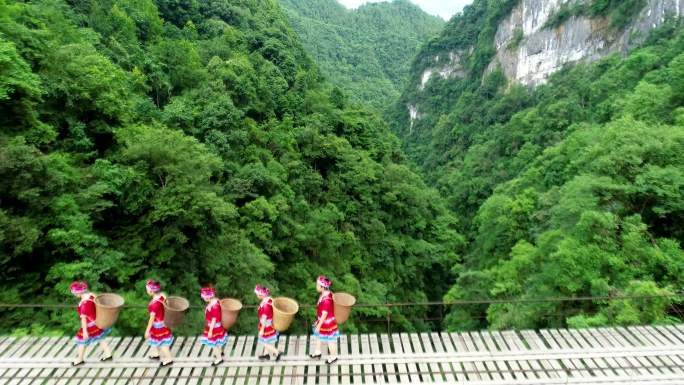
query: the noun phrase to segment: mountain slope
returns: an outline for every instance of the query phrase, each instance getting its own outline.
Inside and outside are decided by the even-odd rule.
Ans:
[[[662,0],[638,1],[583,1],[478,0],[449,22],[442,34],[425,45],[413,65],[411,80],[394,111],[392,123],[410,157],[420,165],[431,182],[446,196],[469,242],[463,269],[456,271],[457,282],[445,299],[526,298],[628,295],[666,295],[682,288],[684,233],[675,224],[684,219],[684,162],[682,158],[682,59],[684,35],[679,21],[669,16],[679,14],[681,3]],[[445,324],[451,328],[508,327],[528,328],[549,326],[618,323],[666,322],[672,313],[673,297],[649,301],[531,303],[523,305],[461,306],[454,308]],[[572,48],[579,41],[583,51]]]
[[[366,4],[354,10],[348,10],[334,0],[279,0],[282,6],[308,52],[321,68],[322,73],[336,85],[345,91],[356,101],[363,102],[383,111],[396,99],[407,80],[411,61],[422,44],[439,31],[443,24],[441,19],[427,14],[407,0]]]
[[[292,296],[302,303],[315,303],[313,284],[318,274],[330,275],[337,290],[353,292],[363,304],[439,298],[448,285],[447,267],[457,262],[461,238],[454,230],[455,222],[441,199],[405,163],[396,138],[374,112],[346,105],[334,87],[323,81],[275,2],[268,0],[125,0],[24,1],[0,0],[0,199],[0,302],[68,303],[70,280],[86,279],[94,290],[120,292],[129,303],[146,303],[145,279],[159,279],[168,293],[183,296],[198,306],[200,285],[215,284],[220,295],[239,298],[246,303],[255,303],[254,284],[268,284],[276,295]],[[72,333],[73,310],[9,309],[0,318],[0,334],[21,326],[32,332],[57,331]],[[124,311],[115,328],[120,334],[138,334],[147,313],[133,309]],[[385,316],[387,309],[357,310],[347,330],[370,329],[379,324],[365,321]],[[181,333],[195,334],[203,313],[192,311]],[[245,315],[233,331],[253,333],[254,319]],[[424,308],[406,311],[409,318],[425,317]],[[393,319],[412,325],[400,315]],[[299,322],[293,328],[305,331]]]

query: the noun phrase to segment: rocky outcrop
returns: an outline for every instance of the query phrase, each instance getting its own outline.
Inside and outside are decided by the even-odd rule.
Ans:
[[[637,45],[647,36],[649,31],[664,23],[668,15],[679,16],[684,12],[684,0],[650,0],[641,12],[624,30],[619,31],[610,27],[610,21],[604,18],[593,19],[583,16],[571,17],[560,25],[553,27],[547,27],[549,19],[565,4],[583,0],[521,0],[508,17],[500,24],[495,37],[496,55],[487,71],[500,67],[508,78],[527,85],[535,85],[545,82],[548,76],[570,63],[596,60],[614,52],[624,52]]]
[[[454,51],[441,55],[437,55],[432,58],[433,62],[432,66],[425,69],[421,75],[421,81],[419,87],[422,91],[432,76],[437,75],[444,79],[454,76],[457,77],[464,77],[466,74],[462,60],[466,52],[462,51]],[[472,52],[472,49],[466,53]]]

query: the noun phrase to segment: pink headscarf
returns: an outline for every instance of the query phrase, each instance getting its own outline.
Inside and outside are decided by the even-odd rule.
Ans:
[[[72,294],[79,295],[84,293],[88,290],[88,286],[86,282],[82,281],[74,281],[70,286],[70,290]]]
[[[329,289],[332,284],[332,282],[325,276],[319,276],[317,280],[317,284],[322,287],[326,289]]]
[[[259,296],[268,296],[270,295],[270,291],[267,287],[259,285],[256,285],[255,289],[254,290],[256,295]]]
[[[200,294],[203,299],[209,299],[215,297],[216,293],[215,289],[212,287],[205,287],[200,289]]]
[[[161,290],[161,286],[160,283],[153,280],[148,280],[146,284],[146,289],[153,293],[156,293],[160,291]]]

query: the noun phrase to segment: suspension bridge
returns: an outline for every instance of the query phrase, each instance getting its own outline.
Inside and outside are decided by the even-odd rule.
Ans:
[[[173,346],[175,361],[172,367],[159,368],[159,363],[148,358],[148,346],[141,337],[109,338],[116,355],[113,361],[99,362],[94,351],[83,367],[70,367],[76,349],[70,338],[0,337],[0,384],[26,385],[41,384],[68,385],[72,384],[199,385],[358,384],[684,384],[684,325],[560,329],[509,331],[482,331],[458,333],[443,332],[343,335],[340,341],[340,359],[335,365],[327,366],[323,360],[313,360],[308,357],[314,341],[310,336],[282,336],[277,347],[285,353],[280,362],[261,361],[256,357],[261,353],[253,336],[232,336],[225,350],[225,362],[216,368],[211,366],[210,352],[198,342],[198,337],[178,337]]]

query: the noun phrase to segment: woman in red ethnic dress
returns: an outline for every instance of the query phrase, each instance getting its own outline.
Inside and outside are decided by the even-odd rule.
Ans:
[[[151,347],[150,359],[160,359],[160,366],[164,367],[173,363],[173,358],[169,348],[173,342],[174,338],[170,329],[164,324],[165,316],[165,311],[166,295],[161,292],[161,284],[152,280],[148,280],[146,284],[146,290],[148,295],[153,297],[148,306],[149,318],[144,335]]]
[[[205,317],[206,323],[203,335],[200,339],[200,343],[213,349],[214,360],[211,366],[217,366],[223,362],[223,354],[222,350],[227,341],[228,336],[221,324],[221,320],[222,314],[220,301],[216,296],[215,289],[211,287],[205,287],[200,290],[201,297],[207,304],[205,311]]]
[[[255,294],[261,301],[258,310],[258,317],[259,321],[258,326],[258,342],[263,345],[263,354],[258,357],[262,360],[268,360],[272,355],[276,361],[280,361],[281,354],[275,346],[278,340],[279,334],[273,326],[273,301],[270,295],[270,290],[266,287],[260,285],[256,285],[255,290]]]
[[[318,339],[314,353],[309,356],[312,358],[320,358],[322,355],[321,349],[323,343],[327,343],[329,356],[326,360],[326,364],[331,364],[337,361],[337,340],[340,334],[334,313],[334,305],[333,296],[330,287],[332,283],[326,276],[319,276],[316,283],[317,290],[320,294],[317,307],[317,320],[313,328],[313,333]]]
[[[112,359],[112,351],[104,339],[110,333],[110,329],[101,330],[95,323],[96,316],[95,295],[89,292],[87,283],[82,281],[72,282],[70,289],[71,293],[80,299],[77,309],[81,326],[78,331],[75,338],[75,342],[78,346],[78,355],[76,360],[72,362],[73,367],[84,363],[86,347],[98,341],[103,352],[100,361],[107,361]]]

